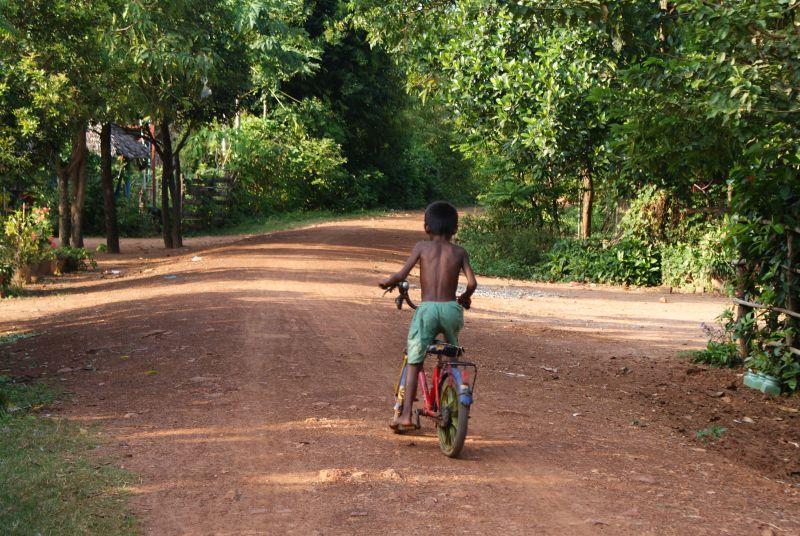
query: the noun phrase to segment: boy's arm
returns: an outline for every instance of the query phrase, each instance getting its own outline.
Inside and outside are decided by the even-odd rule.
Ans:
[[[399,271],[383,280],[379,284],[380,287],[385,289],[393,286],[406,279],[408,275],[420,258],[420,249],[419,244],[416,244],[413,249],[409,257],[404,265]]]
[[[478,285],[474,272],[470,264],[468,254],[465,250],[462,265],[462,269],[467,279],[467,283],[465,291],[459,296],[457,300],[464,308],[469,309],[471,305],[471,297]]]

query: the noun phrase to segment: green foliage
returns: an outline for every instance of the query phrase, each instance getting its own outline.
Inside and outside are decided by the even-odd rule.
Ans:
[[[722,438],[723,435],[727,432],[727,428],[717,425],[714,425],[698,430],[695,434],[696,439],[702,441],[706,443],[716,441]]]
[[[792,327],[779,327],[773,313],[767,313],[760,315],[751,312],[735,329],[749,342],[749,353],[744,365],[749,369],[779,378],[783,385],[784,389],[792,392],[797,390],[800,382],[800,363],[795,355],[789,349],[786,343],[788,335],[796,338],[798,331]],[[758,321],[761,315],[763,323]]]
[[[45,207],[28,207],[24,206],[10,215],[5,219],[3,239],[10,255],[10,264],[15,269],[42,261],[54,258],[52,228],[49,218],[49,209]]]
[[[187,157],[202,172],[217,173],[214,160],[220,161],[227,172],[235,176],[237,201],[235,206],[245,214],[268,214],[278,212],[325,207],[338,208],[355,189],[347,188],[355,182],[342,167],[344,160],[339,146],[332,139],[311,137],[300,116],[291,112],[282,111],[265,118],[248,115],[242,116],[239,129],[218,125],[201,131],[188,148]],[[222,151],[223,139],[226,143],[226,150]]]
[[[701,326],[709,340],[705,349],[691,352],[692,360],[697,363],[704,363],[714,366],[731,368],[741,366],[742,361],[738,354],[736,340],[738,336],[735,331],[736,325],[733,319],[732,311],[728,309],[717,319],[722,323],[722,327],[704,324]]]
[[[456,238],[469,252],[472,265],[478,273],[495,276],[504,277],[529,278],[533,276],[533,267],[542,260],[543,252],[547,251],[554,241],[553,237],[544,230],[533,228],[523,228],[506,226],[501,222],[487,218],[466,217],[462,221]]]
[[[695,363],[701,363],[715,366],[732,368],[740,366],[742,362],[738,355],[736,345],[727,341],[723,343],[709,340],[705,349],[693,352],[692,358]]]
[[[0,26],[0,148],[0,176],[5,186],[18,181],[28,181],[33,170],[57,156],[75,124],[80,125],[97,103],[101,86],[97,80],[105,65],[101,51],[102,32],[96,31],[109,25],[109,3],[104,1],[23,0],[6,0],[2,6],[4,24]]]
[[[626,239],[616,242],[593,238],[586,240],[565,239],[557,242],[547,254],[546,259],[539,271],[539,276],[549,280],[562,281],[577,281],[644,286],[653,286],[661,283],[661,255],[657,247],[632,239]]]
[[[289,229],[326,222],[334,221],[361,216],[382,215],[383,211],[359,211],[337,212],[326,210],[315,210],[307,211],[302,211],[283,213],[270,216],[248,217],[216,229],[202,231],[203,234],[228,234],[232,235],[243,234],[260,234]]]
[[[662,284],[674,287],[694,286],[710,290],[722,287],[724,283],[732,281],[734,275],[731,264],[734,258],[734,254],[725,239],[725,232],[724,227],[717,225],[706,226],[706,231],[696,241],[671,244],[665,244],[662,248],[662,271],[663,277]]]
[[[68,247],[63,247],[55,248],[54,252],[57,259],[65,262],[63,272],[74,271],[87,269],[89,267],[95,268],[96,264],[92,252],[85,248]]]

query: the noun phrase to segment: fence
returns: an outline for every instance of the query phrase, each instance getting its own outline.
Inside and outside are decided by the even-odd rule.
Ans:
[[[187,180],[184,189],[183,210],[184,226],[188,229],[195,229],[206,228],[223,224],[231,201],[231,191],[234,177],[227,175],[223,176],[197,177]]]
[[[795,290],[800,272],[797,262],[798,252],[796,246],[796,237],[800,235],[800,228],[791,228],[786,228],[787,251],[786,264],[781,265],[782,282],[787,290],[784,307],[773,305],[764,304],[747,299],[748,283],[748,262],[745,258],[734,263],[737,271],[737,286],[736,295],[732,300],[737,307],[736,314],[736,324],[741,326],[749,314],[758,309],[768,312],[775,312],[784,315],[784,326],[794,330],[789,330],[785,341],[787,350],[796,356],[800,356],[800,343],[792,332],[797,330],[800,325],[800,297]],[[749,345],[753,333],[746,333],[737,340],[739,357],[743,360],[747,358],[749,353]],[[772,224],[768,220],[761,223]]]

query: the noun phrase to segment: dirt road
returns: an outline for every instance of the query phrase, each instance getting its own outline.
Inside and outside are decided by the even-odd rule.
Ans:
[[[387,427],[392,389],[411,312],[398,312],[375,286],[379,277],[394,270],[420,235],[419,213],[328,224],[237,241],[189,239],[189,248],[167,258],[153,241],[123,241],[127,256],[102,258],[100,270],[119,270],[119,274],[88,273],[41,286],[39,296],[0,303],[0,331],[35,331],[39,335],[4,347],[0,367],[20,375],[55,377],[74,395],[54,413],[100,425],[109,441],[101,450],[136,475],[131,501],[145,534],[394,534],[409,530],[453,534],[800,534],[800,419],[797,399],[771,399],[741,387],[736,373],[693,366],[676,353],[703,345],[702,321],[712,321],[725,304],[721,298],[583,286],[531,284],[480,278],[481,289],[467,318],[462,341],[480,368],[469,437],[462,460],[443,458],[429,422],[420,435],[396,436]],[[695,432],[716,426],[721,439],[697,440]]]

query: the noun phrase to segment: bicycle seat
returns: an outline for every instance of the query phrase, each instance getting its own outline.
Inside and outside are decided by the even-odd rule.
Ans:
[[[437,340],[427,348],[427,353],[430,354],[444,356],[453,358],[458,357],[464,353],[464,348],[446,343],[446,342]]]

